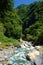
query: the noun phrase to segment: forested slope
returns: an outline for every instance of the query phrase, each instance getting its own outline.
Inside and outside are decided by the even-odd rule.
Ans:
[[[36,2],[32,3],[29,5],[25,5],[23,4],[17,7],[18,8],[13,8],[14,4],[14,2],[13,4],[14,0],[8,0],[4,1],[6,0],[1,0],[0,3],[0,41],[3,40],[5,41],[6,39],[9,41],[11,41],[10,38],[14,40],[16,39],[19,40],[21,38],[25,39],[24,40],[37,42],[40,38],[41,41],[43,37],[43,1]],[[43,40],[42,43],[43,45]],[[2,34],[2,38],[1,36]],[[10,40],[8,40],[8,39],[9,39]]]
[[[13,7],[14,4],[13,4],[14,0],[7,0],[5,1],[5,0],[4,1],[2,0],[0,1],[0,42],[2,40],[2,41],[6,41],[6,39],[8,39],[11,38],[11,40],[7,40],[8,42],[11,41],[11,40],[13,41],[14,40],[16,39],[20,39],[21,36],[21,33],[22,33],[21,20],[19,17],[16,13],[15,9]],[[2,35],[2,38],[1,35]],[[6,38],[6,37],[8,37]],[[12,40],[12,39],[14,39]]]
[[[21,16],[23,23],[22,26],[22,34],[23,32],[22,38],[29,41],[36,41],[40,38],[41,41],[43,37],[43,2],[43,1],[39,1],[41,2],[36,2],[29,4],[31,5],[26,6],[26,5],[21,8],[20,6],[20,8],[18,7],[19,10],[18,9],[18,13],[20,10],[21,13],[18,14],[19,16],[22,15],[24,16]],[[22,12],[23,11],[25,12],[25,14]],[[42,38],[39,37],[41,37],[42,35]],[[23,17],[24,18],[22,18],[22,17]],[[43,42],[43,41],[42,40],[42,42]]]

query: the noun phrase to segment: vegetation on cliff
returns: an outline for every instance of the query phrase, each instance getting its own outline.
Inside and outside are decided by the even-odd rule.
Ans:
[[[3,0],[5,1],[1,0],[0,3],[0,41],[2,39],[6,40],[7,39],[11,39],[10,38],[14,40],[16,40],[14,39],[19,40],[21,38],[25,39],[23,40],[34,41],[35,42],[42,36],[41,40],[43,37],[43,1],[36,2],[32,3],[29,5],[23,5],[25,4],[21,5],[15,9],[14,7],[13,9],[14,3],[13,4],[14,0],[5,0],[7,1]],[[1,37],[1,33],[2,35],[4,37]],[[5,37],[6,39],[4,39]],[[2,40],[2,41],[3,41],[4,40]],[[9,40],[7,40],[7,41],[8,41]],[[12,40],[10,40],[10,41],[11,41]],[[43,43],[42,42],[42,44],[43,44]]]

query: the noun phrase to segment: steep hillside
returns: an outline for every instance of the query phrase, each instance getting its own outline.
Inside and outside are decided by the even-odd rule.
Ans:
[[[15,9],[13,7],[13,1],[15,0],[5,0],[7,1],[3,0],[5,1],[1,0],[0,3],[0,42],[3,42],[4,41],[5,43],[6,39],[8,43],[9,41],[10,40],[10,43],[12,39],[12,43],[13,41],[13,40],[17,39],[17,40],[21,38],[22,30],[21,24],[21,20],[17,14],[16,13]],[[1,36],[2,34],[2,38]],[[11,39],[10,39],[10,38],[11,38]]]
[[[25,11],[25,14],[22,13],[18,13],[23,15],[23,18],[21,17],[22,18],[23,24],[22,24],[22,33],[23,33],[23,36],[22,35],[23,39],[28,40],[28,41],[32,41],[33,40],[33,41],[37,41],[40,38],[40,36],[43,36],[43,1],[40,1],[40,2],[35,2],[27,6],[25,5],[23,8],[22,6],[20,8],[18,8],[19,10],[18,11],[22,11],[22,9],[23,9],[23,11]],[[18,15],[21,16],[21,15]],[[26,10],[26,11],[25,10]]]
[[[20,17],[20,19],[23,19],[29,9],[29,6],[27,5],[21,4],[23,5],[21,5],[16,8],[16,12]]]
[[[5,1],[1,0],[0,3],[0,7],[1,5],[0,10],[0,35],[1,35],[2,33],[3,38],[1,36],[0,37],[0,41],[1,39],[2,38],[2,39],[6,40],[4,38],[9,39],[9,38],[14,39],[20,40],[18,39],[23,38],[25,40],[31,41],[35,41],[36,43],[36,41],[43,38],[43,5],[43,1],[31,3],[30,5],[25,5],[23,4],[18,7],[15,9],[13,7],[13,0],[8,0],[10,1],[6,0],[7,1],[3,0]],[[6,4],[5,5],[5,3],[6,3]],[[41,38],[41,37],[42,37],[42,38]]]
[[[23,27],[23,33],[25,36],[27,40],[31,40],[36,41],[41,37],[39,36],[43,36],[43,6],[42,2],[38,2],[40,3],[34,3],[32,6],[31,4],[30,11],[27,15],[25,19],[22,20],[24,20]]]

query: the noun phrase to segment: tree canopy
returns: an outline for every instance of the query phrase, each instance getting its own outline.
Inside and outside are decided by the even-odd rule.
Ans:
[[[9,38],[19,39],[22,38],[25,40],[31,41],[35,41],[35,42],[42,36],[43,36],[43,1],[36,2],[32,3],[29,5],[25,5],[23,4],[16,8],[13,8],[14,2],[14,0],[0,0],[0,33],[1,33],[5,36]],[[42,37],[42,38],[43,38],[43,37]]]

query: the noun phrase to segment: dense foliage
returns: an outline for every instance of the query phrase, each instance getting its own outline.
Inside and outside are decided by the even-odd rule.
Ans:
[[[16,13],[14,8],[13,7],[13,1],[15,0],[5,0],[7,1],[3,0],[5,1],[1,0],[0,3],[0,24],[1,22],[0,27],[1,29],[0,30],[5,36],[14,38],[19,39],[20,38],[22,33],[21,34],[22,29],[21,25],[21,21],[19,17]],[[3,30],[3,28],[4,28],[4,29]]]
[[[28,41],[35,41],[36,42],[41,36],[43,37],[43,1],[35,2],[31,4],[26,6],[26,5],[22,5],[17,8],[18,9],[18,12],[17,13],[19,12],[19,14],[18,15],[21,16],[21,18],[23,22],[23,24],[22,24],[22,33],[23,33],[22,37],[24,40],[28,40]],[[20,11],[20,12],[19,11]]]
[[[4,38],[8,39],[11,38],[11,39],[20,39],[22,37],[24,40],[28,40],[28,41],[35,41],[36,42],[39,38],[42,37],[41,39],[43,38],[43,1],[40,1],[40,2],[35,2],[30,4],[30,5],[24,5],[24,4],[19,6],[19,7],[16,8],[16,9],[13,8],[14,3],[13,2],[14,2],[14,0],[2,0],[0,1],[0,35],[2,34],[4,40],[5,40]],[[0,39],[2,39],[0,38]],[[0,36],[1,37],[1,36]]]

